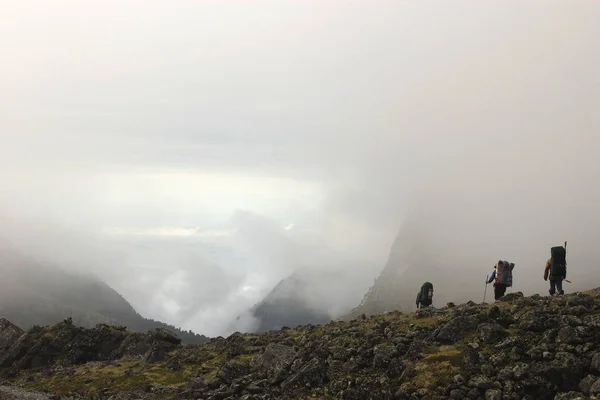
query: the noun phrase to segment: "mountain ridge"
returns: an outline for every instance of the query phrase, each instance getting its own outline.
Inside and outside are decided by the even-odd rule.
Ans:
[[[90,328],[100,323],[127,325],[132,329],[144,332],[151,329],[164,328],[174,332],[186,343],[202,343],[208,341],[207,337],[158,321],[142,317],[125,298],[102,280],[92,275],[67,271],[57,266],[41,263],[30,257],[25,256],[7,247],[3,247],[0,252],[0,267],[2,267],[3,278],[0,282],[0,316],[4,317],[23,329],[28,329],[35,325],[47,325],[56,323],[70,316],[76,325]]]

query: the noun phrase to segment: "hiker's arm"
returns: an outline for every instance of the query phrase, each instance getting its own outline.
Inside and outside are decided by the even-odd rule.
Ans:
[[[546,281],[548,278],[549,271],[550,267],[550,265],[551,264],[547,263],[545,268],[544,275],[544,280]]]
[[[492,282],[493,282],[494,278],[495,280],[496,270],[494,270],[490,276],[489,280],[487,282],[488,284]]]

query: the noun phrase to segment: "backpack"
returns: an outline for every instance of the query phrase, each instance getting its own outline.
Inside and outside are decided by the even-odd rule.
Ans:
[[[496,283],[502,284],[507,287],[511,287],[513,282],[513,278],[512,271],[515,265],[514,263],[510,263],[507,261],[502,261],[498,263],[496,274]]]
[[[550,276],[555,277],[566,277],[566,251],[565,247],[561,246],[556,246],[551,248],[550,272]]]
[[[420,303],[424,305],[431,305],[433,296],[433,286],[430,282],[426,282],[422,285],[420,293]]]

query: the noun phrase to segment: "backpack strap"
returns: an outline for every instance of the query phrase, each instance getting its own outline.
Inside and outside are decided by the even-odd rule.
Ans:
[[[496,267],[496,270],[494,283],[497,285],[500,279],[500,276],[503,264],[503,260],[499,260]]]

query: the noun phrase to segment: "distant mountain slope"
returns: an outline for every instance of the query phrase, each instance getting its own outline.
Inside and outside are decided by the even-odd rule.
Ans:
[[[299,325],[324,323],[330,320],[331,316],[327,313],[321,310],[311,307],[307,301],[309,292],[309,288],[307,282],[296,275],[293,275],[281,281],[260,303],[251,308],[251,315],[259,321],[255,331],[258,332],[263,332],[280,329],[285,326],[290,327],[295,327]]]
[[[289,276],[283,279],[259,302],[238,318],[231,331],[243,331],[262,332],[279,329],[285,326],[292,328],[301,325],[325,323],[345,313],[360,300],[362,294],[368,287],[368,279],[372,277],[367,269],[360,271],[359,265],[340,265],[342,266],[308,267],[300,268]]]
[[[471,299],[480,299],[483,294],[485,273],[491,271],[496,255],[490,251],[491,256],[477,250],[477,236],[471,235],[453,236],[451,230],[444,230],[448,225],[440,225],[433,227],[429,224],[423,223],[417,218],[410,218],[403,225],[393,244],[387,261],[379,276],[364,296],[361,304],[342,318],[350,319],[362,314],[372,315],[388,311],[401,310],[407,311],[415,308],[416,295],[422,284],[427,281],[432,282],[434,286],[434,306],[439,307],[444,306],[448,302],[465,302]]]
[[[184,343],[202,343],[208,341],[207,337],[177,328],[162,322],[142,317],[118,292],[96,277],[68,272],[58,267],[42,264],[3,245],[0,249],[0,316],[11,321],[23,329],[27,329],[34,325],[48,325],[56,323],[67,317],[72,317],[74,324],[90,328],[99,323],[121,324],[138,331],[145,331],[156,328],[165,328],[175,332]]]

